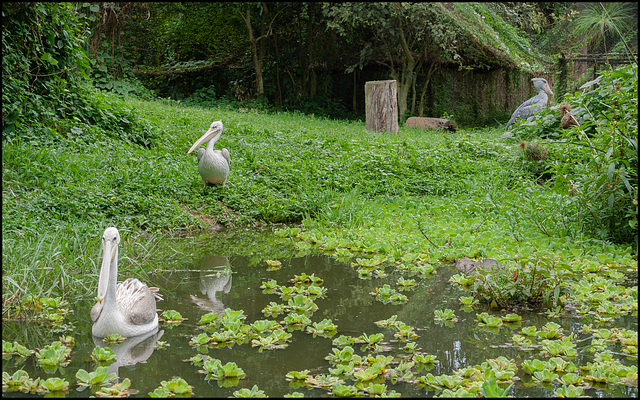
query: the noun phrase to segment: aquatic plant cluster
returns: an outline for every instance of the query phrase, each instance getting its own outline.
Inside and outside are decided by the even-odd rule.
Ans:
[[[394,340],[385,341],[385,333],[364,333],[358,336],[340,335],[332,340],[331,352],[325,356],[327,373],[312,374],[309,369],[288,372],[284,378],[295,391],[284,397],[304,397],[301,388],[322,390],[337,397],[368,396],[399,397],[403,394],[389,387],[399,382],[405,382],[441,397],[479,396],[490,397],[506,397],[517,380],[526,385],[547,385],[554,388],[554,394],[561,397],[582,396],[585,389],[601,385],[637,385],[637,366],[620,362],[614,355],[623,354],[630,359],[637,359],[637,331],[583,326],[580,332],[567,332],[558,324],[551,321],[542,326],[520,326],[521,318],[516,314],[508,314],[499,318],[484,312],[476,315],[481,329],[498,330],[508,324],[513,332],[510,345],[532,355],[519,363],[502,356],[456,370],[450,375],[434,375],[429,372],[439,362],[435,356],[421,351],[415,340],[420,336],[416,328],[401,322],[395,314],[387,319],[376,321],[375,325],[392,333]],[[329,319],[315,322],[310,321],[318,307],[311,307],[299,314],[300,309],[290,304],[308,304],[312,301],[308,288],[322,286],[322,278],[302,273],[289,280],[294,286],[279,285],[272,280],[264,281],[263,294],[280,296],[288,305],[282,310],[289,315],[283,319],[265,319],[248,322],[242,310],[226,309],[223,314],[204,314],[198,324],[205,332],[191,338],[190,344],[200,351],[210,347],[242,345],[249,342],[260,351],[284,349],[295,331],[332,338],[340,328]],[[108,372],[107,365],[114,361],[113,350],[96,346],[92,355],[96,368],[91,372],[81,368],[76,372],[77,389],[80,393],[89,387],[96,396],[127,396],[138,393],[128,378],[117,383],[117,374]],[[20,363],[34,354],[40,367],[49,374],[68,364],[75,340],[67,335],[39,350],[29,350],[17,342],[3,342],[3,359]],[[3,370],[3,390],[45,394],[67,394],[72,383],[57,377],[32,379],[22,368],[12,373]],[[231,388],[248,376],[237,362],[224,362],[200,352],[186,361],[199,368],[197,372],[205,375],[207,380],[216,380],[221,387]],[[195,395],[185,379],[177,377],[163,382],[148,395],[152,397],[165,397],[175,395]],[[574,364],[578,342],[591,341],[585,348],[593,354],[593,361],[582,365]],[[266,397],[266,393],[255,385],[251,388],[243,388],[233,392],[234,397]],[[455,322],[450,309],[437,314],[443,319]],[[291,287],[301,288],[298,294],[284,293]],[[309,366],[315,370],[323,366]],[[45,299],[48,304],[56,299]]]
[[[357,337],[341,335],[333,340],[332,352],[324,358],[330,363],[329,374],[312,375],[309,370],[291,371],[285,376],[294,390],[302,387],[323,389],[338,397],[371,395],[400,396],[395,390],[388,390],[387,383],[412,382],[443,397],[482,394],[486,396],[496,395],[505,396],[518,378],[516,363],[503,357],[487,360],[480,365],[464,368],[449,376],[418,375],[424,370],[428,371],[437,360],[433,355],[419,352],[414,341],[418,336],[413,328],[394,317],[376,322],[377,326],[389,329],[402,347],[403,354],[386,356],[378,353],[391,351],[394,346],[384,340],[385,334],[363,334]],[[557,395],[580,394],[594,382],[606,382],[620,384],[633,384],[637,379],[637,367],[625,365],[612,359],[610,352],[603,348],[597,350],[595,362],[579,367],[561,357],[576,357],[576,334],[565,335],[560,325],[550,322],[538,329],[534,326],[522,328],[520,334],[513,334],[513,344],[525,351],[540,350],[539,357],[549,357],[548,362],[537,359],[522,361],[521,368],[524,374],[532,376],[531,382],[558,383]],[[212,340],[216,335],[202,334],[192,339],[191,345],[231,345],[247,343],[250,337],[266,338],[285,327],[290,332],[307,329],[307,333],[335,335],[338,327],[327,319],[315,324],[309,319],[318,308],[312,306],[304,319],[290,307],[292,299],[297,298],[300,304],[311,304],[302,293],[292,294],[290,288],[300,288],[299,292],[306,292],[308,288],[321,286],[322,278],[303,274],[290,280],[295,286],[279,286],[275,280],[265,281],[262,286],[264,294],[276,294],[289,303],[273,312],[278,303],[273,302],[262,312],[277,317],[281,311],[290,313],[283,321],[259,320],[249,324],[243,324],[244,316],[242,311],[225,310],[224,315],[206,314],[199,323],[206,329],[232,331],[233,340]],[[225,379],[224,385],[231,386],[246,375],[235,363],[228,363],[226,372],[220,361],[200,353],[189,361],[196,365],[202,365],[209,379]],[[483,312],[477,316],[480,326],[499,329],[504,324],[520,323],[521,318],[516,314],[508,314],[500,319]],[[595,331],[593,342],[603,335],[612,343],[618,338],[622,343],[635,343],[637,352],[637,332],[619,330],[615,333],[605,329]],[[452,310],[444,310],[442,319],[452,320]],[[260,340],[252,339],[252,346],[260,346]],[[295,392],[289,397],[296,397],[303,393]],[[575,373],[581,371],[585,374],[579,375]],[[596,376],[589,373],[596,370]],[[289,334],[284,341],[291,339]]]

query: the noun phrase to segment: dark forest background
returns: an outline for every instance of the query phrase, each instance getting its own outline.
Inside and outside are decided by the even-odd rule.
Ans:
[[[31,111],[44,98],[55,97],[64,105],[52,112],[63,112],[75,81],[89,78],[95,87],[126,95],[157,96],[205,106],[221,103],[264,110],[293,111],[340,119],[364,119],[364,83],[371,80],[394,79],[398,81],[398,98],[401,124],[410,116],[451,117],[461,126],[478,126],[504,123],[519,103],[533,95],[531,77],[545,77],[555,89],[557,102],[595,76],[595,70],[609,67],[615,62],[630,62],[637,51],[637,3],[504,2],[500,3],[399,3],[261,2],[233,3],[168,2],[4,3],[3,8],[3,88],[11,90],[3,98],[3,132]]]

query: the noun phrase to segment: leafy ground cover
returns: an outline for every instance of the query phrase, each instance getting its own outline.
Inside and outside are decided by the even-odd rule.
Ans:
[[[149,122],[156,144],[148,147],[106,135],[76,136],[46,147],[35,141],[12,141],[3,143],[3,298],[35,291],[34,285],[47,288],[47,295],[68,295],[68,288],[79,282],[86,294],[91,291],[83,278],[94,271],[99,248],[97,239],[105,225],[116,225],[135,237],[143,233],[159,240],[161,233],[178,233],[219,224],[226,226],[278,223],[300,224],[301,231],[293,235],[301,242],[335,251],[336,256],[350,256],[362,252],[393,257],[420,257],[429,263],[447,262],[465,256],[512,260],[516,257],[556,257],[569,264],[580,258],[604,265],[636,266],[635,251],[628,245],[595,239],[567,214],[562,204],[567,195],[539,184],[539,178],[514,144],[501,138],[502,128],[461,130],[454,134],[403,128],[398,135],[367,132],[361,122],[343,122],[309,117],[293,113],[265,114],[250,110],[205,109],[172,102],[129,99],[124,106]],[[231,175],[226,187],[202,187],[195,158],[185,152],[213,120],[221,119],[226,128],[216,148],[227,147],[231,154]],[[145,251],[130,250],[131,257],[144,257]]]
[[[558,306],[561,297],[573,291],[568,281],[577,281],[579,273],[611,269],[636,270],[638,253],[628,244],[637,232],[637,138],[637,81],[635,68],[625,67],[605,74],[584,86],[598,89],[571,97],[582,126],[563,131],[557,127],[558,117],[551,109],[503,134],[502,128],[468,129],[454,133],[404,128],[396,135],[368,132],[361,122],[335,121],[292,113],[265,113],[253,109],[201,108],[170,101],[124,100],[96,92],[95,99],[129,125],[142,127],[128,134],[80,121],[72,122],[66,135],[46,137],[44,141],[6,137],[3,150],[3,302],[31,293],[68,297],[73,286],[84,296],[92,291],[85,277],[95,274],[99,250],[97,238],[104,226],[115,225],[132,237],[127,253],[136,266],[161,246],[162,235],[197,231],[203,228],[253,226],[286,223],[291,226],[276,233],[294,240],[299,250],[319,249],[339,257],[355,258],[363,277],[375,275],[376,265],[419,262],[428,269],[465,257],[495,259],[505,268],[499,275],[506,285],[493,286],[495,279],[478,280],[472,289],[476,297],[505,306],[513,301],[546,301],[547,307]],[[226,128],[217,146],[230,149],[232,172],[226,187],[201,187],[195,158],[185,152],[212,120],[222,120]],[[527,159],[522,140],[548,147],[535,161]],[[520,284],[536,284],[527,288],[508,283],[510,275]]]

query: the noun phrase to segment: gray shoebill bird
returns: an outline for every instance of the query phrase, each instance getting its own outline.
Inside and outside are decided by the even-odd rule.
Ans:
[[[98,337],[105,337],[110,334],[119,334],[125,337],[132,337],[148,333],[158,328],[158,316],[156,312],[156,300],[162,300],[157,288],[148,286],[137,279],[131,278],[117,284],[118,264],[118,246],[121,238],[116,227],[110,227],[105,230],[102,238],[103,256],[98,285],[98,301],[92,308],[90,312],[91,320],[93,321],[92,334]]]
[[[535,89],[537,90],[538,94],[522,103],[514,112],[506,126],[507,130],[519,119],[527,119],[543,109],[547,105],[548,98],[547,94],[554,96],[554,94],[551,90],[545,78],[533,78],[532,81]]]
[[[205,149],[199,149],[197,154],[198,164],[198,171],[203,180],[203,184],[206,188],[207,182],[214,184],[222,183],[224,185],[228,177],[230,168],[230,155],[227,149],[215,150],[213,148],[215,144],[220,137],[223,130],[223,125],[221,121],[213,121],[209,128],[193,145],[186,154],[189,154],[205,142],[208,142]]]

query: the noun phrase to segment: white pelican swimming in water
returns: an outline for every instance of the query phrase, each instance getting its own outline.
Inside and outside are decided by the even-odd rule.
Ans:
[[[208,142],[205,149],[199,149],[197,154],[198,162],[198,170],[202,178],[204,187],[209,182],[213,184],[222,183],[224,185],[228,177],[230,168],[230,155],[227,149],[215,150],[213,148],[215,144],[220,137],[223,130],[223,125],[221,121],[213,121],[209,128],[193,145],[186,154],[189,154],[202,144]]]
[[[91,319],[94,323],[92,327],[92,335],[100,337],[104,337],[110,334],[119,334],[125,337],[132,337],[148,333],[158,327],[158,316],[156,312],[156,300],[163,300],[158,292],[158,288],[150,287],[134,278],[130,278],[117,285],[118,264],[118,247],[120,240],[119,231],[114,227],[110,227],[105,230],[102,239],[103,257],[98,286],[98,301],[92,308],[90,313]]]
[[[532,116],[536,113],[540,111],[546,106],[548,99],[547,93],[553,96],[554,94],[551,90],[545,78],[533,78],[532,80],[534,87],[538,92],[538,94],[522,103],[513,113],[505,129],[507,129],[514,124],[517,119],[526,119]]]

